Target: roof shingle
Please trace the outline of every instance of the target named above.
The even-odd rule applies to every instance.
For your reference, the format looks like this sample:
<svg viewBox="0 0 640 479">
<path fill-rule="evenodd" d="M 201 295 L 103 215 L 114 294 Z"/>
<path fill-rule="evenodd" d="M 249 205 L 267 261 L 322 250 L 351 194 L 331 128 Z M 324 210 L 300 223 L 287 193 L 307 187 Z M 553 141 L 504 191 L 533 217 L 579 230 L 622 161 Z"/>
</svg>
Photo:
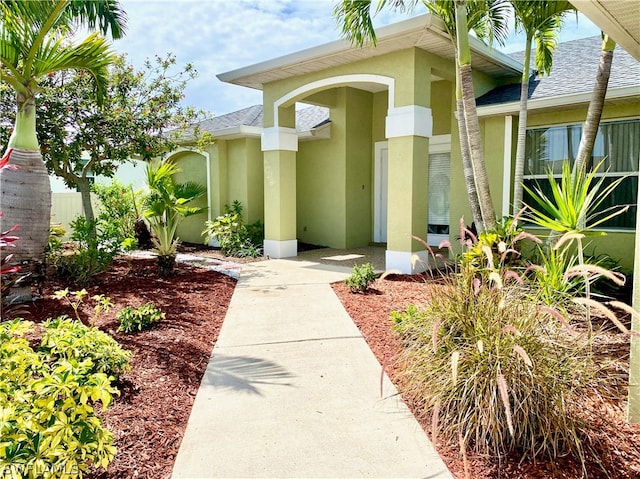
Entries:
<svg viewBox="0 0 640 479">
<path fill-rule="evenodd" d="M 548 76 L 540 76 L 536 75 L 529 81 L 529 100 L 547 98 L 562 95 L 591 92 L 594 85 L 599 61 L 602 39 L 598 36 L 561 43 L 554 55 L 552 73 Z M 608 89 L 637 86 L 640 95 L 640 63 L 620 47 L 615 48 Z M 514 83 L 496 88 L 485 94 L 477 99 L 477 106 L 483 106 L 520 101 L 520 83 Z M 522 51 L 510 55 L 522 61 L 524 55 Z"/>
</svg>

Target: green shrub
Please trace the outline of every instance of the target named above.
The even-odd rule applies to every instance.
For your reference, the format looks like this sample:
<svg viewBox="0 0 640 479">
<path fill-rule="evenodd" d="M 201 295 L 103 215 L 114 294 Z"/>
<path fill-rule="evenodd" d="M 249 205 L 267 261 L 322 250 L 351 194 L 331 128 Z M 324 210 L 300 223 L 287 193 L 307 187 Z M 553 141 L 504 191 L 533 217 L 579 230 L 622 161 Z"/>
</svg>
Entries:
<svg viewBox="0 0 640 479">
<path fill-rule="evenodd" d="M 87 284 L 94 275 L 104 272 L 109 267 L 116 255 L 122 251 L 121 241 L 113 226 L 105 223 L 88 222 L 83 216 L 79 216 L 69 224 L 73 231 L 70 239 L 78 244 L 77 250 L 70 254 L 64 254 L 59 250 L 53 250 L 49 255 L 48 259 L 60 277 L 80 285 Z M 94 230 L 92 224 L 96 226 L 96 236 L 92 235 Z"/>
<path fill-rule="evenodd" d="M 264 236 L 262 223 L 259 221 L 249 225 L 244 225 L 242 217 L 242 204 L 236 200 L 230 206 L 225 204 L 225 213 L 214 220 L 205 222 L 205 229 L 202 233 L 205 237 L 207 244 L 212 238 L 216 238 L 224 255 L 237 257 L 258 257 L 262 255 L 262 241 Z"/>
<path fill-rule="evenodd" d="M 97 217 L 98 227 L 104 230 L 109 230 L 119 244 L 128 238 L 134 238 L 134 225 L 137 218 L 136 207 L 134 203 L 134 196 L 130 185 L 125 185 L 117 180 L 112 180 L 110 184 L 93 184 L 91 188 L 98 198 L 100 207 Z"/>
<path fill-rule="evenodd" d="M 472 268 L 463 268 L 461 273 L 453 275 L 443 286 L 433 292 L 430 304 L 423 310 L 412 307 L 401 313 L 393 313 L 396 331 L 401 335 L 405 347 L 400 360 L 403 365 L 402 390 L 421 400 L 433 416 L 434 434 L 438 432 L 452 443 L 458 444 L 461 437 L 463 451 L 469 449 L 481 454 L 500 456 L 514 450 L 535 459 L 540 456 L 553 458 L 568 452 L 581 452 L 580 432 L 585 425 L 577 412 L 581 391 L 595 379 L 595 368 L 588 353 L 587 341 L 581 336 L 569 336 L 558 321 L 519 283 L 494 274 L 489 281 L 480 281 Z"/>
<path fill-rule="evenodd" d="M 86 374 L 102 373 L 116 377 L 130 369 L 129 361 L 131 354 L 122 348 L 112 337 L 96 328 L 87 326 L 78 321 L 64 316 L 44 322 L 45 331 L 43 333 L 39 352 L 46 356 L 50 361 L 65 360 L 80 365 L 86 370 Z"/>
<path fill-rule="evenodd" d="M 63 354 L 56 356 L 33 350 L 24 336 L 32 333 L 31 323 L 19 320 L 0 324 L 0 438 L 0 469 L 5 477 L 22 479 L 40 477 L 72 479 L 81 477 L 92 468 L 106 468 L 116 454 L 112 435 L 102 424 L 94 409 L 95 402 L 100 401 L 104 410 L 108 407 L 117 391 L 111 384 L 112 379 L 106 373 L 91 373 L 86 359 L 82 362 L 66 359 L 73 356 L 88 356 L 84 354 Z M 94 346 L 89 342 L 85 342 L 83 347 L 90 350 Z"/>
<path fill-rule="evenodd" d="M 120 323 L 118 330 L 127 333 L 138 331 L 149 328 L 161 320 L 165 319 L 165 313 L 160 310 L 154 305 L 150 303 L 148 303 L 134 309 L 129 306 L 122 309 L 117 316 Z"/>
<path fill-rule="evenodd" d="M 371 264 L 367 263 L 360 266 L 355 266 L 351 275 L 344 280 L 344 282 L 349 288 L 352 293 L 361 292 L 365 292 L 376 279 L 376 275 Z"/>
<path fill-rule="evenodd" d="M 50 229 L 48 245 L 49 252 L 61 251 L 63 242 L 62 241 L 67 232 L 62 224 L 51 224 Z"/>
</svg>

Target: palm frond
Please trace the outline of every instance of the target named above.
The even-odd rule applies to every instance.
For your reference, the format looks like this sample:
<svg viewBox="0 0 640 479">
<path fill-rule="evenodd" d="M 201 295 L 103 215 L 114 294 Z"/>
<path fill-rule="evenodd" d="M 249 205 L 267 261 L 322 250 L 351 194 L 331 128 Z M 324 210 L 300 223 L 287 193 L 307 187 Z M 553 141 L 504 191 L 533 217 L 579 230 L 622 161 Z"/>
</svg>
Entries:
<svg viewBox="0 0 640 479">
<path fill-rule="evenodd" d="M 362 46 L 369 44 L 375 45 L 377 40 L 371 14 L 371 0 L 342 0 L 334 7 L 333 14 L 341 30 L 341 35 L 355 45 Z M 387 0 L 381 0 L 378 5 L 378 9 L 382 8 Z"/>
<path fill-rule="evenodd" d="M 120 6 L 118 0 L 97 0 L 87 1 L 73 0 L 67 9 L 69 20 L 75 21 L 76 25 L 85 25 L 92 30 L 97 29 L 104 35 L 110 34 L 113 39 L 118 39 L 123 37 L 126 31 L 127 19 L 125 11 Z"/>
<path fill-rule="evenodd" d="M 38 55 L 38 62 L 34 65 L 33 74 L 36 78 L 53 72 L 73 69 L 86 71 L 91 74 L 95 81 L 98 101 L 101 104 L 108 81 L 108 66 L 113 62 L 115 55 L 106 39 L 97 33 L 92 33 L 79 44 L 75 45 L 65 44 L 63 39 L 50 38 L 42 47 Z"/>
<path fill-rule="evenodd" d="M 560 17 L 556 16 L 547 19 L 542 27 L 537 29 L 533 36 L 536 46 L 536 54 L 535 61 L 537 70 L 542 74 L 549 75 L 552 68 L 553 56 L 558 47 L 559 29 L 561 24 Z"/>
</svg>

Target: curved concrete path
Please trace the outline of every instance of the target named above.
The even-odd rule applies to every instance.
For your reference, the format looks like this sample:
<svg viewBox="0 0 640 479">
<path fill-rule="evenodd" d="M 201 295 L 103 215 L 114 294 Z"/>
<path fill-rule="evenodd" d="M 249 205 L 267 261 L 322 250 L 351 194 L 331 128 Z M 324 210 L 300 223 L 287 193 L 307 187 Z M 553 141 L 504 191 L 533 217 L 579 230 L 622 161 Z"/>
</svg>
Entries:
<svg viewBox="0 0 640 479">
<path fill-rule="evenodd" d="M 173 478 L 353 478 L 359 477 L 452 478 L 426 436 L 385 375 L 381 390 L 381 367 L 328 284 L 343 279 L 350 273 L 351 268 L 335 267 L 307 261 L 270 260 L 244 265 L 220 334 L 197 395 L 173 471 Z"/>
</svg>

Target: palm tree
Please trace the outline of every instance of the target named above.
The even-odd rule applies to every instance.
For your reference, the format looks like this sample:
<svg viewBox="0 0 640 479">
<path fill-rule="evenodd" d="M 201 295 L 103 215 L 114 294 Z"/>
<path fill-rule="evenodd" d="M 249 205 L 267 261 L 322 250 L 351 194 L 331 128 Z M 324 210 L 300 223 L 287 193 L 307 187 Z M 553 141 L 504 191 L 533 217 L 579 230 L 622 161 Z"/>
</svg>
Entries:
<svg viewBox="0 0 640 479">
<path fill-rule="evenodd" d="M 479 38 L 486 39 L 491 43 L 495 40 L 502 45 L 507 37 L 506 0 L 488 0 L 483 2 L 475 2 L 467 3 L 467 21 L 468 29 L 474 30 Z M 482 228 L 483 222 L 470 154 L 468 136 L 465 118 L 459 66 L 456 61 L 456 106 L 458 121 L 458 130 L 464 176 L 474 223 Z M 426 3 L 428 10 L 443 21 L 455 50 L 457 51 L 456 7 L 454 2 L 447 0 L 433 0 Z"/>
<path fill-rule="evenodd" d="M 515 169 L 514 174 L 513 207 L 513 216 L 522 208 L 523 190 L 523 181 L 525 158 L 527 111 L 532 43 L 536 42 L 536 68 L 540 74 L 550 74 L 552 66 L 553 53 L 557 47 L 558 35 L 563 15 L 567 12 L 575 9 L 568 1 L 546 0 L 511 0 L 515 16 L 516 29 L 522 29 L 526 37 L 521 87 Z"/>
<path fill-rule="evenodd" d="M 0 231 L 7 225 L 19 224 L 21 240 L 14 250 L 16 258 L 24 260 L 42 260 L 48 240 L 51 198 L 50 184 L 37 141 L 35 100 L 39 90 L 38 80 L 57 71 L 72 69 L 87 71 L 95 80 L 98 101 L 104 91 L 107 75 L 107 67 L 115 58 L 106 39 L 96 31 L 80 42 L 69 41 L 70 33 L 81 26 L 96 29 L 105 34 L 109 32 L 114 39 L 123 36 L 126 20 L 117 0 L 42 0 L 36 1 L 0 0 L 0 79 L 15 90 L 17 108 L 15 125 L 7 146 L 11 162 L 19 168 L 0 172 L 0 198 L 4 215 L 1 220 Z"/>
<path fill-rule="evenodd" d="M 614 51 L 616 44 L 608 35 L 603 34 L 603 39 L 599 64 L 594 87 L 588 109 L 585 124 L 583 128 L 581 139 L 574 167 L 574 172 L 589 166 L 588 163 L 591 157 L 601 117 L 607 90 L 610 74 Z"/>
<path fill-rule="evenodd" d="M 484 1 L 466 3 L 466 8 L 468 29 L 473 29 L 480 38 L 485 38 L 503 43 L 507 34 L 506 0 L 482 0 Z M 376 38 L 371 19 L 371 1 L 351 0 L 344 0 L 334 9 L 334 14 L 342 28 L 342 35 L 356 44 L 375 43 Z M 481 211 L 475 172 L 471 159 L 462 95 L 459 66 L 456 62 L 456 98 L 459 138 L 466 186 L 473 219 L 477 226 L 482 230 L 485 222 Z M 429 12 L 442 20 L 448 32 L 454 48 L 457 51 L 456 4 L 449 0 L 422 0 Z M 490 216 L 489 223 L 495 225 L 495 221 L 488 182 L 481 179 L 485 208 Z M 419 0 L 392 0 L 391 7 L 412 10 Z M 388 0 L 379 0 L 376 13 L 386 6 Z M 478 165 L 478 171 L 486 179 L 486 169 Z"/>
<path fill-rule="evenodd" d="M 155 160 L 147 165 L 146 172 L 147 182 L 150 192 L 144 213 L 150 224 L 153 235 L 152 239 L 158 259 L 158 269 L 160 276 L 169 276 L 173 270 L 179 243 L 177 232 L 178 227 L 182 220 L 186 217 L 206 212 L 206 207 L 199 207 L 188 204 L 205 195 L 207 191 L 206 186 L 193 182 L 177 183 L 173 176 L 182 170 L 175 163 L 169 160 L 165 161 Z"/>
</svg>

